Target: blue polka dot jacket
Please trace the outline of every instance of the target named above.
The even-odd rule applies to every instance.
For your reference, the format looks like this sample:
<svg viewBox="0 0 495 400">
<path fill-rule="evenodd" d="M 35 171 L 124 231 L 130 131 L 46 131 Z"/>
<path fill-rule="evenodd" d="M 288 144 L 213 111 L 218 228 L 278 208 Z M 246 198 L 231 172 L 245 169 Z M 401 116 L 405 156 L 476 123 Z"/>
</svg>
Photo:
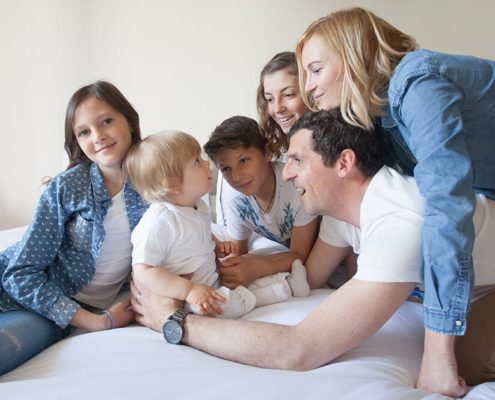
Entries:
<svg viewBox="0 0 495 400">
<path fill-rule="evenodd" d="M 5 311 L 26 309 L 34 311 L 51 320 L 64 329 L 81 306 L 71 298 L 90 282 L 95 273 L 95 263 L 105 237 L 103 226 L 103 220 L 111 204 L 111 197 L 104 184 L 103 178 L 97 165 L 93 163 L 82 163 L 55 177 L 49 184 L 41 196 L 33 221 L 19 242 L 0 253 L 0 273 L 2 277 L 0 288 L 0 310 Z M 132 187 L 126 183 L 124 189 L 124 197 L 131 231 L 136 226 L 148 206 Z"/>
</svg>

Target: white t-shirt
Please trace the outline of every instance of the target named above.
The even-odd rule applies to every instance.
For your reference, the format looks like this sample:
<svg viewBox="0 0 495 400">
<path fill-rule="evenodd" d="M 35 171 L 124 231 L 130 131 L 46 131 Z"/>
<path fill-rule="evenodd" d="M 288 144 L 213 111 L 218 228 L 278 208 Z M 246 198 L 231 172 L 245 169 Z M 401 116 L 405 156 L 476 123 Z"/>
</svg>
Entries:
<svg viewBox="0 0 495 400">
<path fill-rule="evenodd" d="M 229 236 L 236 240 L 241 240 L 248 239 L 252 232 L 257 233 L 266 238 L 283 245 L 289 248 L 292 231 L 294 226 L 304 226 L 313 220 L 316 216 L 311 216 L 306 213 L 303 206 L 292 182 L 283 182 L 282 177 L 283 163 L 277 161 L 271 163 L 275 176 L 276 191 L 273 205 L 271 209 L 268 213 L 263 213 L 260 209 L 254 197 L 241 194 L 234 197 L 225 205 L 227 221 L 228 221 L 227 230 Z"/>
<path fill-rule="evenodd" d="M 348 223 L 326 216 L 322 220 L 319 237 L 324 242 L 336 247 L 351 247 L 358 256 L 358 269 L 354 278 L 368 281 L 389 282 L 422 282 L 422 228 L 424 220 L 424 200 L 417 188 L 414 178 L 403 176 L 391 168 L 383 167 L 372 179 L 361 204 L 360 213 L 360 229 Z M 495 235 L 495 202 L 487 199 L 483 196 L 476 195 L 477 205 L 474 218 L 475 238 L 473 253 L 476 286 L 495 284 L 495 247 L 492 242 Z"/>
<path fill-rule="evenodd" d="M 218 277 L 216 271 L 215 256 L 211 230 L 211 213 L 204 200 L 198 200 L 196 208 L 179 206 L 168 202 L 152 203 L 132 233 L 132 242 L 133 246 L 132 259 L 133 264 L 143 263 L 148 265 L 164 267 L 169 271 L 177 275 L 194 273 L 192 282 L 214 285 Z"/>
<path fill-rule="evenodd" d="M 367 281 L 388 282 L 420 282 L 422 273 L 422 231 L 424 208 L 424 201 L 419 192 L 413 178 L 402 176 L 391 168 L 382 167 L 371 180 L 364 197 L 360 209 L 360 230 L 350 224 L 325 216 L 320 227 L 320 239 L 327 243 L 336 247 L 344 247 L 351 246 L 358 255 L 358 268 L 354 278 Z"/>
<path fill-rule="evenodd" d="M 109 307 L 114 301 L 122 286 L 126 281 L 131 270 L 131 232 L 124 199 L 124 192 L 123 190 L 112 198 L 112 203 L 105 216 L 103 223 L 103 227 L 105 231 L 105 239 L 102 244 L 95 266 L 95 275 L 88 285 L 81 290 L 75 297 L 79 301 L 94 307 L 104 309 Z"/>
</svg>

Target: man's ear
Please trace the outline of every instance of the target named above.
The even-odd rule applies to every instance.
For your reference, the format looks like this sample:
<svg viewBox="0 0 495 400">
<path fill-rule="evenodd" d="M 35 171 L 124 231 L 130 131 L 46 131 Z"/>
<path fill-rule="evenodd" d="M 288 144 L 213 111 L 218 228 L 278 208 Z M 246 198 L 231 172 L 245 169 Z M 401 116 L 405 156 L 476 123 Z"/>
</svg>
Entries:
<svg viewBox="0 0 495 400">
<path fill-rule="evenodd" d="M 353 150 L 349 149 L 344 149 L 341 153 L 336 163 L 336 165 L 339 176 L 343 177 L 348 175 L 354 168 L 356 164 L 356 156 Z"/>
</svg>

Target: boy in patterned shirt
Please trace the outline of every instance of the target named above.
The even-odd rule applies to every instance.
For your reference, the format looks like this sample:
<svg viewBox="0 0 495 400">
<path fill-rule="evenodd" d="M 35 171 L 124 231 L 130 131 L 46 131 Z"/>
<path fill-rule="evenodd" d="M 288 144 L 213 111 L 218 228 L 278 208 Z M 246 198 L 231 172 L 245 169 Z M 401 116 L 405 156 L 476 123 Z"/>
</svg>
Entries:
<svg viewBox="0 0 495 400">
<path fill-rule="evenodd" d="M 247 286 L 256 279 L 283 272 L 289 272 L 294 261 L 299 259 L 304 263 L 311 249 L 317 235 L 318 218 L 308 215 L 300 201 L 299 194 L 291 183 L 282 181 L 283 162 L 274 161 L 263 132 L 255 120 L 240 116 L 236 116 L 223 121 L 214 131 L 203 148 L 216 165 L 229 185 L 240 193 L 231 198 L 226 206 L 227 240 L 234 242 L 239 250 L 239 256 L 230 257 L 222 261 L 220 269 L 222 284 L 228 287 Z M 253 231 L 283 246 L 285 251 L 269 254 L 259 254 L 249 253 L 248 239 Z"/>
</svg>

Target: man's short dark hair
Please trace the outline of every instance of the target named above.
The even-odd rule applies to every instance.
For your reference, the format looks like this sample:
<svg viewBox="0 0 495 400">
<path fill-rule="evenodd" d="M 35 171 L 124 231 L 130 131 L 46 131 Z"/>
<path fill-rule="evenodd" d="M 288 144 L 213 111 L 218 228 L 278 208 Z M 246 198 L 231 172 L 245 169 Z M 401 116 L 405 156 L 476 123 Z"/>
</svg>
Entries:
<svg viewBox="0 0 495 400">
<path fill-rule="evenodd" d="M 364 176 L 373 176 L 383 165 L 383 145 L 381 135 L 376 131 L 369 131 L 352 125 L 343 120 L 339 110 L 328 111 L 308 112 L 297 121 L 291 129 L 288 135 L 289 139 L 300 130 L 306 129 L 312 132 L 313 145 L 313 149 L 316 153 L 321 155 L 324 165 L 329 166 L 333 166 L 344 149 L 350 149 L 355 153 L 357 166 Z"/>
<path fill-rule="evenodd" d="M 236 149 L 240 147 L 255 147 L 264 153 L 267 143 L 263 130 L 254 119 L 242 116 L 235 116 L 225 120 L 219 125 L 215 129 L 212 133 L 208 141 L 204 146 L 204 149 L 210 159 L 215 162 L 219 152 L 224 149 Z"/>
</svg>

